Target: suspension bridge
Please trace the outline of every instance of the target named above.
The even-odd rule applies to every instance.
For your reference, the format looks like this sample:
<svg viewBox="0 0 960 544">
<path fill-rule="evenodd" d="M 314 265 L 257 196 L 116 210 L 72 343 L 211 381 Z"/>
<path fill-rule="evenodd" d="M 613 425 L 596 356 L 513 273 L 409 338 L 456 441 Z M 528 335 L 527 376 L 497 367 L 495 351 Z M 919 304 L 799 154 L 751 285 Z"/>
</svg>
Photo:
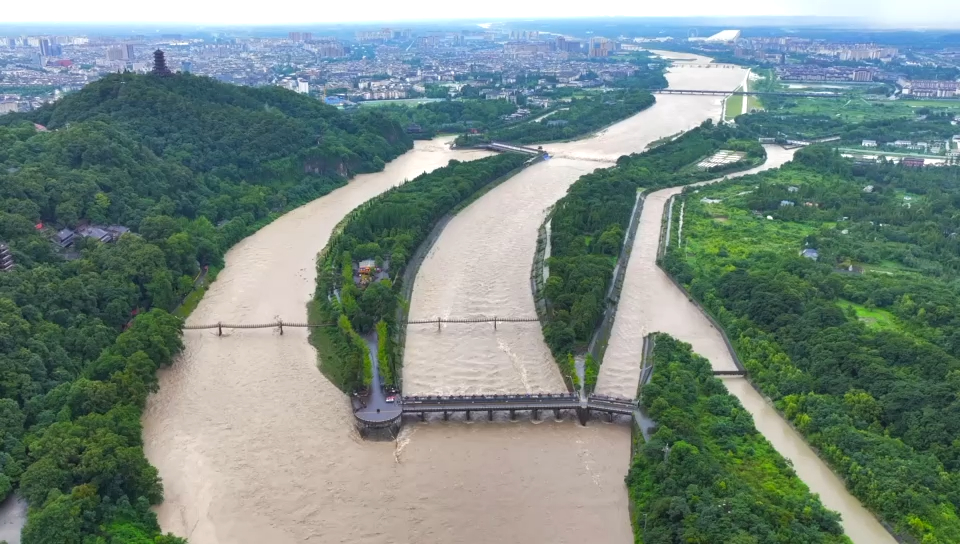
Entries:
<svg viewBox="0 0 960 544">
<path fill-rule="evenodd" d="M 226 323 L 222 322 L 203 324 L 187 324 L 182 327 L 183 330 L 205 330 L 214 329 L 218 330 L 218 336 L 222 336 L 224 329 L 277 329 L 282 335 L 285 328 L 305 328 L 310 329 L 328 327 L 336 327 L 337 323 L 288 322 L 278 319 L 277 321 L 261 323 Z M 410 319 L 400 322 L 405 325 L 436 325 L 440 331 L 443 324 L 475 324 L 492 323 L 495 331 L 501 323 L 527 323 L 540 322 L 538 317 L 516 317 L 482 316 L 480 317 L 440 317 L 432 318 Z"/>
</svg>

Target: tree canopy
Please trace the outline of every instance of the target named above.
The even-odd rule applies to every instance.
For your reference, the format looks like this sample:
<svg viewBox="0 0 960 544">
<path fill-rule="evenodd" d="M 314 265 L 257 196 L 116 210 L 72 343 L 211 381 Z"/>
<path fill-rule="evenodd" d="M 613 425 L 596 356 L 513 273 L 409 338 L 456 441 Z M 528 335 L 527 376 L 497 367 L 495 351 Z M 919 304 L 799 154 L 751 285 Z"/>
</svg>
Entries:
<svg viewBox="0 0 960 544">
<path fill-rule="evenodd" d="M 190 75 L 150 76 L 116 73 L 29 114 L 10 114 L 0 119 L 0 241 L 8 244 L 16 266 L 0 276 L 0 498 L 17 489 L 30 505 L 23 543 L 149 542 L 171 544 L 182 540 L 161 535 L 150 506 L 163 498 L 159 479 L 141 451 L 140 416 L 148 393 L 156 387 L 155 369 L 170 363 L 180 348 L 180 319 L 168 314 L 191 289 L 202 268 L 219 266 L 227 248 L 285 210 L 335 189 L 355 173 L 377 170 L 412 144 L 396 122 L 374 111 L 349 116 L 309 98 L 283 89 L 237 87 Z M 78 236 L 66 252 L 51 239 L 59 228 L 87 225 L 121 225 L 131 230 L 110 244 Z"/>
<path fill-rule="evenodd" d="M 960 214 L 960 167 L 914 169 L 889 163 L 856 165 L 826 147 L 810 146 L 782 169 L 706 187 L 693 198 L 687 198 L 682 248 L 670 247 L 663 264 L 724 325 L 753 380 L 819 451 L 862 503 L 901 533 L 926 543 L 960 542 L 960 295 L 957 291 Z M 801 250 L 816 250 L 816 260 L 800 256 Z M 795 206 L 781 206 L 783 200 L 795 201 Z"/>
<path fill-rule="evenodd" d="M 399 300 L 400 279 L 412 255 L 438 222 L 490 184 L 522 166 L 530 157 L 517 154 L 503 154 L 468 162 L 452 161 L 446 166 L 422 175 L 367 202 L 356 209 L 341 223 L 342 229 L 328 244 L 318 265 L 317 302 L 320 308 L 318 319 L 328 323 L 338 323 L 338 327 L 317 329 L 314 334 L 321 360 L 321 370 L 344 391 L 353 391 L 362 385 L 369 385 L 369 353 L 358 333 L 367 333 L 376 327 L 382 338 L 384 324 L 393 332 L 397 326 L 396 311 Z M 374 280 L 364 286 L 359 285 L 359 261 L 369 259 L 380 263 L 390 279 Z M 382 372 L 385 384 L 400 373 L 397 368 Z M 396 364 L 395 346 L 389 350 L 390 361 L 380 358 L 381 364 Z"/>
<path fill-rule="evenodd" d="M 664 334 L 655 334 L 651 361 L 654 371 L 650 382 L 642 387 L 641 403 L 658 425 L 649 441 L 639 445 L 626 480 L 632 504 L 632 514 L 639 542 L 646 544 L 676 544 L 692 542 L 757 543 L 849 543 L 840 526 L 840 516 L 824 507 L 795 474 L 791 466 L 756 429 L 751 416 L 713 375 L 709 361 L 693 353 L 690 346 Z"/>
</svg>

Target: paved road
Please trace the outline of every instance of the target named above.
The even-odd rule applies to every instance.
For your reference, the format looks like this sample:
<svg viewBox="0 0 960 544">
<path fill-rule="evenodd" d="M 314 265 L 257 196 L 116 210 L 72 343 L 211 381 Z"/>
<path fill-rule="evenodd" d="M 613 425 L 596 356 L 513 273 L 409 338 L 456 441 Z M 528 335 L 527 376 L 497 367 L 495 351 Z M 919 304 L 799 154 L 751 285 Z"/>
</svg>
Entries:
<svg viewBox="0 0 960 544">
<path fill-rule="evenodd" d="M 373 378 L 369 396 L 363 400 L 367 405 L 356 412 L 357 417 L 370 422 L 390 421 L 401 415 L 401 408 L 397 402 L 388 403 L 382 387 L 378 357 L 378 344 L 377 333 L 373 331 L 363 336 L 367 344 L 373 367 Z"/>
</svg>

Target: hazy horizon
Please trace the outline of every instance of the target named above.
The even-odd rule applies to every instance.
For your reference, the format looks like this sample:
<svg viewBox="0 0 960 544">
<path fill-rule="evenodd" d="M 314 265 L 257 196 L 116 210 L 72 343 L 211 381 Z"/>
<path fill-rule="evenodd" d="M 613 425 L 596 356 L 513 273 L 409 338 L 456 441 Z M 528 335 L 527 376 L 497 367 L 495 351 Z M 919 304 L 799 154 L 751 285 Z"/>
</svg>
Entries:
<svg viewBox="0 0 960 544">
<path fill-rule="evenodd" d="M 481 4 L 459 5 L 439 0 L 421 0 L 413 4 L 382 0 L 370 0 L 359 10 L 333 10 L 315 6 L 305 9 L 301 3 L 290 0 L 273 0 L 267 9 L 258 5 L 232 4 L 225 10 L 223 4 L 210 4 L 179 0 L 169 0 L 164 3 L 139 6 L 117 0 L 103 0 L 93 3 L 78 3 L 65 0 L 50 0 L 44 4 L 44 13 L 57 14 L 48 20 L 38 20 L 35 6 L 15 3 L 5 10 L 3 26 L 26 25 L 151 25 L 168 27 L 173 25 L 226 26 L 309 26 L 339 24 L 380 24 L 449 21 L 503 21 L 616 17 L 667 18 L 710 18 L 718 22 L 776 17 L 856 18 L 858 24 L 886 28 L 960 28 L 960 12 L 952 0 L 922 0 L 919 5 L 892 0 L 804 0 L 788 2 L 784 0 L 743 0 L 732 3 L 718 3 L 705 0 L 690 0 L 684 4 L 638 5 L 621 3 L 596 6 L 585 4 L 551 6 L 549 11 L 541 4 L 508 2 L 504 0 L 489 0 Z"/>
</svg>

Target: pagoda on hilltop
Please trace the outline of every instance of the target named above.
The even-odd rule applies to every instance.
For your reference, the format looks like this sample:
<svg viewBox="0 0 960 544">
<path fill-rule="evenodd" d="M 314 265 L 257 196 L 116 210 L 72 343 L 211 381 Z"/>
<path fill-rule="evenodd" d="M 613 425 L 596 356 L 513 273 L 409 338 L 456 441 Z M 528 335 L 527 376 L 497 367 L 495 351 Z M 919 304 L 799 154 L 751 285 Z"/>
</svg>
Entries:
<svg viewBox="0 0 960 544">
<path fill-rule="evenodd" d="M 161 76 L 167 76 L 171 75 L 171 71 L 167 68 L 163 51 L 158 48 L 154 53 L 154 66 L 152 72 L 153 74 Z"/>
</svg>

